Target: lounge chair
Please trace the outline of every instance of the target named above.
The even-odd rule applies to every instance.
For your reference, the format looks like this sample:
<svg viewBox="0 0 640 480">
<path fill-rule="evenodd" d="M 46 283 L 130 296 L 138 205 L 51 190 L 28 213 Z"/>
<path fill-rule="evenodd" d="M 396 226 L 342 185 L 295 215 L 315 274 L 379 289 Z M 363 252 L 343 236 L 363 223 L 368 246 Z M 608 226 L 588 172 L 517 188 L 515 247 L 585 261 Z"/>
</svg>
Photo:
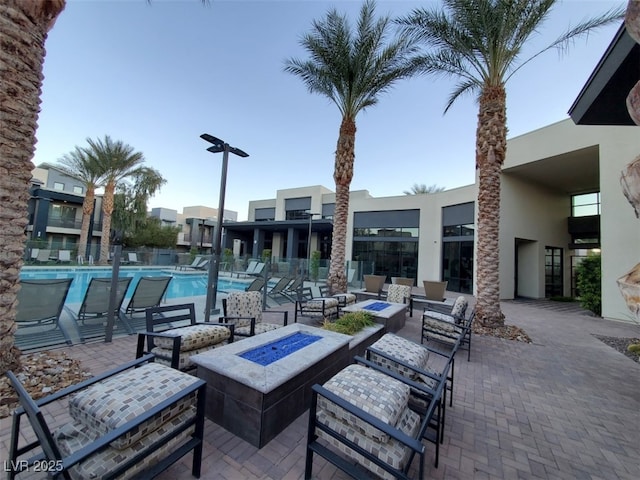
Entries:
<svg viewBox="0 0 640 480">
<path fill-rule="evenodd" d="M 164 295 L 172 278 L 171 276 L 158 276 L 156 277 L 141 277 L 136 285 L 134 292 L 128 304 L 123 313 L 129 327 L 135 331 L 141 331 L 146 330 L 146 324 L 145 317 L 141 317 L 142 322 L 135 322 L 134 315 L 138 313 L 145 313 L 146 309 L 159 306 Z"/>
<path fill-rule="evenodd" d="M 138 260 L 137 253 L 133 252 L 129 252 L 127 255 L 127 263 L 132 264 L 138 264 L 142 263 L 142 262 Z"/>
<path fill-rule="evenodd" d="M 57 262 L 60 263 L 70 263 L 71 261 L 71 251 L 69 250 L 60 250 L 58 251 L 58 255 Z"/>
<path fill-rule="evenodd" d="M 89 284 L 80 307 L 77 313 L 73 312 L 69 307 L 65 306 L 65 310 L 69 313 L 76 322 L 80 338 L 83 342 L 90 339 L 97 338 L 105 336 L 105 328 L 109 309 L 110 295 L 112 278 L 97 278 L 93 277 Z M 120 277 L 117 281 L 117 289 L 114 308 L 114 330 L 124 333 L 134 333 L 127 323 L 122 321 L 122 317 L 119 313 L 128 287 L 132 279 L 129 277 Z"/>
<path fill-rule="evenodd" d="M 248 273 L 249 276 L 261 276 L 266 266 L 266 264 L 262 262 L 258 262 L 260 263 L 257 263 L 253 270 L 253 271 Z"/>
<path fill-rule="evenodd" d="M 180 270 L 184 270 L 192 268 L 196 268 L 202 261 L 202 256 L 196 256 L 190 265 L 182 265 L 178 266 L 179 271 Z"/>
<path fill-rule="evenodd" d="M 265 284 L 265 282 L 263 278 L 259 277 L 253 280 L 245 289 L 245 291 L 249 292 L 250 291 L 261 291 Z"/>
<path fill-rule="evenodd" d="M 267 295 L 277 303 L 284 303 L 290 300 L 282 293 L 286 290 L 287 286 L 293 282 L 292 278 L 284 276 L 278 280 L 278 281 L 269 291 L 268 289 Z M 281 301 L 284 299 L 284 302 Z"/>
<path fill-rule="evenodd" d="M 32 263 L 34 263 L 37 259 L 40 249 L 38 248 L 32 248 L 30 254 L 29 261 Z"/>
<path fill-rule="evenodd" d="M 201 261 L 197 266 L 193 267 L 196 270 L 207 270 L 209 267 L 210 260 L 209 259 L 205 259 Z"/>
<path fill-rule="evenodd" d="M 16 316 L 16 321 L 18 328 L 15 335 L 15 343 L 23 351 L 41 347 L 62 344 L 72 344 L 71 338 L 68 333 L 59 322 L 60 317 L 72 280 L 72 278 L 67 279 L 25 280 L 20 281 L 21 287 L 17 296 L 18 304 Z"/>
<path fill-rule="evenodd" d="M 41 249 L 40 251 L 39 249 L 37 256 L 35 260 L 36 263 L 48 263 L 50 259 L 51 254 L 51 250 L 49 249 Z"/>
<path fill-rule="evenodd" d="M 254 273 L 256 268 L 259 263 L 258 261 L 250 261 L 245 271 L 236 271 L 232 272 L 232 277 L 234 273 L 236 274 L 239 279 L 241 275 L 248 276 Z"/>
</svg>

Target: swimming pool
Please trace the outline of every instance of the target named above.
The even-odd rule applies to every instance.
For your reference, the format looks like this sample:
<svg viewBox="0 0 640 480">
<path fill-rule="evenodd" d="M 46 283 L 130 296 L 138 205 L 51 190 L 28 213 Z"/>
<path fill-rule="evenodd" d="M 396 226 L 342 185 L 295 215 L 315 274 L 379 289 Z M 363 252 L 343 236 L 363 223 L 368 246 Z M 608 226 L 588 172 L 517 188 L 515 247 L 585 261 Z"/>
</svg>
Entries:
<svg viewBox="0 0 640 480">
<path fill-rule="evenodd" d="M 120 267 L 119 276 L 124 277 L 133 277 L 125 298 L 127 299 L 131 297 L 140 277 L 145 276 L 173 276 L 169 284 L 166 295 L 168 299 L 206 295 L 207 273 L 182 273 L 178 271 L 168 270 Z M 31 279 L 52 279 L 73 278 L 66 303 L 81 303 L 83 299 L 91 277 L 111 278 L 111 268 L 81 268 L 23 268 L 19 277 L 24 280 Z M 218 291 L 231 291 L 236 290 L 243 291 L 247 285 L 247 280 L 219 278 L 218 285 Z"/>
</svg>

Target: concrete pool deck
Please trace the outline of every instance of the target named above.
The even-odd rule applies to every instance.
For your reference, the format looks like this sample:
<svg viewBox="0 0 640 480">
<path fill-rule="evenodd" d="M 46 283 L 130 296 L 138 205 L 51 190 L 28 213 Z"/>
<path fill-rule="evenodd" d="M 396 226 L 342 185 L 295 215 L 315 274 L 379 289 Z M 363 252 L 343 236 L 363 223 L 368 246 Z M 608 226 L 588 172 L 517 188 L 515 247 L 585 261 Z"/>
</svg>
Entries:
<svg viewBox="0 0 640 480">
<path fill-rule="evenodd" d="M 507 323 L 522 327 L 534 342 L 529 344 L 481 336 L 474 336 L 470 363 L 462 356 L 456 364 L 456 385 L 452 407 L 448 408 L 439 468 L 433 468 L 434 446 L 426 442 L 425 478 L 444 479 L 568 479 L 583 478 L 636 479 L 639 465 L 638 430 L 640 423 L 640 365 L 598 340 L 596 336 L 640 337 L 638 325 L 607 321 L 590 316 L 578 307 L 541 301 L 525 302 L 502 302 Z M 307 416 L 305 412 L 260 450 L 212 422 L 206 421 L 202 479 L 301 479 L 304 473 Z M 71 356 L 78 359 L 95 374 L 134 358 L 136 336 L 127 336 L 111 342 L 79 345 L 63 349 Z M 322 480 L 348 478 L 322 459 L 314 459 L 314 478 Z M 158 477 L 162 480 L 191 479 L 189 458 L 185 458 Z M 417 308 L 398 334 L 412 341 L 420 341 L 420 312 Z M 6 459 L 12 419 L 0 419 L 0 460 Z M 64 421 L 66 410 L 60 407 L 51 413 L 56 420 Z M 200 320 L 203 309 L 200 305 L 197 309 Z M 291 303 L 277 308 L 292 308 Z M 42 478 L 34 475 L 21 478 Z"/>
</svg>

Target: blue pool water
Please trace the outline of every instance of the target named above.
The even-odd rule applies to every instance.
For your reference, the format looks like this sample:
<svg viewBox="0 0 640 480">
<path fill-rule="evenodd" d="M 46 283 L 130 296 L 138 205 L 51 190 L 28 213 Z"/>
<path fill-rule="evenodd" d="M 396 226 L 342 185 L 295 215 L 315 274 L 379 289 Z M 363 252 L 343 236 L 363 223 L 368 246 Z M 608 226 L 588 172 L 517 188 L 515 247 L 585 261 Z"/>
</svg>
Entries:
<svg viewBox="0 0 640 480">
<path fill-rule="evenodd" d="M 274 341 L 239 354 L 239 356 L 262 366 L 266 366 L 289 355 L 290 354 L 303 348 L 321 339 L 323 337 L 302 333 L 295 333 L 287 337 Z"/>
<path fill-rule="evenodd" d="M 171 271 L 120 268 L 119 277 L 133 277 L 125 298 L 130 298 L 141 276 L 173 276 L 169 284 L 166 295 L 167 299 L 206 295 L 207 273 L 187 274 L 176 271 Z M 111 278 L 111 268 L 74 268 L 57 268 L 55 269 L 22 269 L 20 279 L 48 279 L 73 278 L 66 303 L 81 303 L 87 289 L 91 277 Z M 244 290 L 247 285 L 245 281 L 220 278 L 218 282 L 218 291 Z"/>
</svg>

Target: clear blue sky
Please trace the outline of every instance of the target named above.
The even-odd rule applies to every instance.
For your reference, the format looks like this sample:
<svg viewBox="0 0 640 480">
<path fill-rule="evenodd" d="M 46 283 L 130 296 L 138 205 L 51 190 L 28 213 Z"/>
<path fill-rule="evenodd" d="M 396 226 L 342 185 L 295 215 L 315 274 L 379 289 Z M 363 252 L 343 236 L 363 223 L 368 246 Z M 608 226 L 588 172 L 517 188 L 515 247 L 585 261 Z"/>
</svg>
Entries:
<svg viewBox="0 0 640 480">
<path fill-rule="evenodd" d="M 333 165 L 340 118 L 337 108 L 323 97 L 309 94 L 300 79 L 282 71 L 285 58 L 307 56 L 297 41 L 332 5 L 356 18 L 360 1 L 211 1 L 205 7 L 198 0 L 164 1 L 69 1 L 62 13 L 47 40 L 42 101 L 34 163 L 54 162 L 77 145 L 86 145 L 85 139 L 110 135 L 144 153 L 147 164 L 159 170 L 168 182 L 148 206 L 177 209 L 194 205 L 218 206 L 222 155 L 209 153 L 199 134 L 208 132 L 249 153 L 249 158 L 230 157 L 225 208 L 237 211 L 240 220 L 246 219 L 249 200 L 275 198 L 275 190 L 320 184 L 334 190 Z M 477 105 L 473 97 L 462 97 L 445 116 L 443 111 L 453 83 L 446 79 L 418 77 L 400 82 L 375 105 L 357 118 L 355 173 L 351 190 L 367 189 L 375 197 L 401 195 L 415 183 L 434 184 L 450 189 L 475 182 L 474 151 Z M 576 42 L 568 53 L 560 55 L 552 50 L 523 68 L 507 85 L 509 138 L 567 118 L 566 113 L 619 27 L 612 25 Z M 532 45 L 539 48 L 579 21 L 627 2 L 566 0 L 558 6 Z M 378 1 L 378 13 L 399 16 L 430 2 Z"/>
</svg>

